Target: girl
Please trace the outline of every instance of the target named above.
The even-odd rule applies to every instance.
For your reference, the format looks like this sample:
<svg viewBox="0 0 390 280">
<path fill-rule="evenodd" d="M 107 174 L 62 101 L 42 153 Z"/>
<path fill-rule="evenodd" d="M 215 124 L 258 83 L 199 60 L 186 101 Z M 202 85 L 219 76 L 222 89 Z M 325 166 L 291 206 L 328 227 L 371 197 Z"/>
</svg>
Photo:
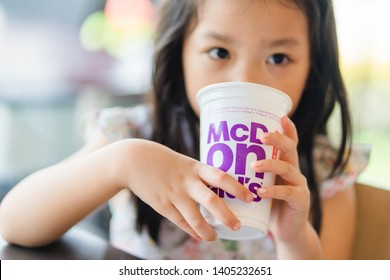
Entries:
<svg viewBox="0 0 390 280">
<path fill-rule="evenodd" d="M 321 183 L 326 177 L 336 178 L 346 165 L 350 138 L 350 120 L 343 83 L 338 66 L 338 53 L 332 4 L 330 0 L 271 0 L 165 0 L 161 7 L 156 40 L 155 66 L 153 80 L 154 97 L 153 120 L 150 135 L 147 126 L 148 110 L 143 108 L 102 110 L 96 122 L 98 131 L 85 147 L 67 160 L 33 174 L 18 184 L 5 198 L 1 206 L 1 228 L 4 238 L 12 243 L 28 246 L 40 246 L 52 242 L 92 211 L 109 200 L 112 213 L 110 240 L 119 247 L 143 258 L 293 258 L 298 259 L 349 258 L 353 234 L 355 202 L 352 189 L 331 184 L 333 197 L 326 196 Z M 227 81 L 244 81 L 268 85 L 284 91 L 294 101 L 291 116 L 282 118 L 283 134 L 268 133 L 262 139 L 263 143 L 275 146 L 281 151 L 281 159 L 276 161 L 266 160 L 254 162 L 252 167 L 257 172 L 272 172 L 279 176 L 278 185 L 260 189 L 258 196 L 275 199 L 271 216 L 269 237 L 263 239 L 241 242 L 217 240 L 213 229 L 200 214 L 197 204 L 201 204 L 233 231 L 239 229 L 240 224 L 221 199 L 205 186 L 210 185 L 221 188 L 248 203 L 254 198 L 251 193 L 226 173 L 198 161 L 199 109 L 195 99 L 196 92 L 205 85 Z M 341 141 L 336 151 L 328 145 L 326 125 L 336 105 L 340 108 Z"/>
</svg>

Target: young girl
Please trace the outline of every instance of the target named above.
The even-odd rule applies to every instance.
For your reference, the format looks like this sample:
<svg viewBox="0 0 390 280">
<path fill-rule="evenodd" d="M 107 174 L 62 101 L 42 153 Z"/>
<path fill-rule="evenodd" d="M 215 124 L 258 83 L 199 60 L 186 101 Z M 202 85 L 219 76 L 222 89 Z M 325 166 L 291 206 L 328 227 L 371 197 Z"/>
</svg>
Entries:
<svg viewBox="0 0 390 280">
<path fill-rule="evenodd" d="M 332 4 L 330 0 L 311 1 L 307 0 L 165 0 L 161 7 L 157 35 L 153 87 L 154 95 L 153 120 L 150 128 L 148 107 L 106 109 L 100 112 L 94 124 L 94 136 L 78 153 L 60 163 L 32 174 L 16 186 L 3 201 L 1 207 L 1 229 L 3 237 L 10 242 L 25 246 L 41 246 L 54 241 L 93 210 L 108 201 L 112 212 L 110 237 L 113 244 L 142 258 L 206 259 L 229 258 L 277 258 L 288 259 L 349 258 L 353 236 L 355 203 L 353 188 L 347 188 L 338 179 L 347 162 L 350 137 L 350 120 L 343 83 L 338 65 L 338 53 Z M 200 203 L 232 230 L 239 230 L 240 224 L 221 199 L 206 187 L 212 185 L 223 189 L 249 203 L 254 197 L 249 191 L 224 172 L 199 162 L 199 108 L 195 100 L 196 91 L 214 82 L 241 81 L 263 84 L 282 90 L 292 98 L 293 106 L 290 116 L 281 118 L 284 134 L 267 133 L 261 140 L 266 144 L 273 145 L 281 151 L 280 160 L 266 160 L 254 162 L 252 166 L 256 172 L 272 172 L 279 176 L 278 185 L 259 189 L 258 195 L 265 198 L 274 198 L 268 237 L 262 239 L 246 241 L 228 241 L 217 239 L 214 230 L 204 219 L 197 208 Z M 337 104 L 341 113 L 340 123 L 342 130 L 339 147 L 335 150 L 328 144 L 326 127 L 330 116 Z"/>
</svg>

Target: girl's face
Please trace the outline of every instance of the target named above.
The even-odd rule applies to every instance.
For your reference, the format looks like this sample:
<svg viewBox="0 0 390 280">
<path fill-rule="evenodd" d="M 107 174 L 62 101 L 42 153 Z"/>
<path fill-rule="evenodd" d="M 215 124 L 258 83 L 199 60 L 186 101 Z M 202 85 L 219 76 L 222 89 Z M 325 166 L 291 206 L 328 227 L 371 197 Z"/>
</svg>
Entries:
<svg viewBox="0 0 390 280">
<path fill-rule="evenodd" d="M 199 89 L 212 83 L 234 81 L 250 82 L 262 84 L 276 88 L 283 91 L 289 95 L 293 102 L 293 108 L 291 113 L 294 112 L 301 98 L 308 74 L 310 65 L 310 56 L 307 19 L 303 12 L 290 1 L 283 1 L 229 0 L 204 0 L 199 8 L 197 21 L 190 27 L 184 40 L 183 51 L 183 62 L 184 76 L 187 94 L 191 105 L 195 112 L 199 115 L 199 109 L 195 96 Z"/>
</svg>

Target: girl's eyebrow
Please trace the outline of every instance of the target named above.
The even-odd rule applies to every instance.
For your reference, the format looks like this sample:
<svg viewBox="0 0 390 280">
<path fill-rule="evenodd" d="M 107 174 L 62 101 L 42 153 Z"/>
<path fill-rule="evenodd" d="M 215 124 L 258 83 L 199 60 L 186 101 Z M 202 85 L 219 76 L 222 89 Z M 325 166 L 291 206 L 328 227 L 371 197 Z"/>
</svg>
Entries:
<svg viewBox="0 0 390 280">
<path fill-rule="evenodd" d="M 295 38 L 291 37 L 290 37 L 278 39 L 265 40 L 261 43 L 264 47 L 273 48 L 282 46 L 289 47 L 297 47 L 301 44 L 299 40 Z M 204 37 L 212 39 L 226 43 L 233 43 L 236 41 L 233 37 L 213 31 L 209 31 L 204 34 Z"/>
<path fill-rule="evenodd" d="M 232 43 L 234 40 L 235 39 L 229 36 L 212 31 L 209 31 L 205 33 L 204 36 L 205 37 L 213 39 L 227 43 Z"/>
<path fill-rule="evenodd" d="M 300 44 L 299 40 L 298 40 L 294 38 L 283 38 L 281 39 L 266 41 L 263 42 L 263 45 L 270 48 L 278 47 L 282 46 L 293 47 L 299 46 Z"/>
</svg>

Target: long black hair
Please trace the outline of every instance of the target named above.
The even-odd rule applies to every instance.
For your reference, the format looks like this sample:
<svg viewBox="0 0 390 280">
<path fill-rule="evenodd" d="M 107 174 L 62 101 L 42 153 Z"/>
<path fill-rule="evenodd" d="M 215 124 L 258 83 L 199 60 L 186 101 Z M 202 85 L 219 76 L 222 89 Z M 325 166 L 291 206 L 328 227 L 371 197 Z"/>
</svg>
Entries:
<svg viewBox="0 0 390 280">
<path fill-rule="evenodd" d="M 299 105 L 291 118 L 297 127 L 299 139 L 298 150 L 302 172 L 307 178 L 311 195 L 311 208 L 314 229 L 319 233 L 322 218 L 321 203 L 313 163 L 313 150 L 316 136 L 320 134 L 327 135 L 327 123 L 336 106 L 340 107 L 341 137 L 337 157 L 330 177 L 343 169 L 347 160 L 349 142 L 351 138 L 351 124 L 345 89 L 339 67 L 338 49 L 332 0 L 291 0 L 306 14 L 308 21 L 311 56 L 311 66 L 305 88 Z M 198 118 L 192 109 L 187 98 L 184 82 L 182 59 L 182 48 L 185 35 L 192 21 L 196 19 L 198 8 L 201 0 L 164 0 L 159 12 L 159 21 L 157 26 L 154 61 L 153 84 L 154 114 L 152 140 L 167 146 L 178 152 L 199 159 L 199 122 Z M 137 205 L 137 227 L 140 231 L 146 227 L 152 239 L 158 242 L 158 235 L 162 217 L 149 206 L 136 197 Z M 287 4 L 292 2 L 281 0 Z"/>
</svg>

